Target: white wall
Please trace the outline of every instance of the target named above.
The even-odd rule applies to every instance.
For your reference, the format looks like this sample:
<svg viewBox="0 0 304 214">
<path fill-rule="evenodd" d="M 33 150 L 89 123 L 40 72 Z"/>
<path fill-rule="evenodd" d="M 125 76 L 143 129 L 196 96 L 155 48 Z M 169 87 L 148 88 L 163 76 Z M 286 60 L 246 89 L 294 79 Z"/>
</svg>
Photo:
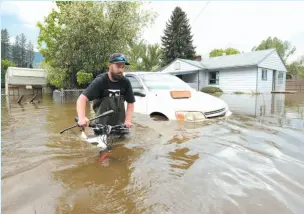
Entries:
<svg viewBox="0 0 304 214">
<path fill-rule="evenodd" d="M 273 74 L 274 70 L 270 69 L 266 69 L 267 71 L 267 80 L 262 80 L 262 72 L 263 68 L 259 68 L 258 77 L 258 92 L 263 93 L 271 93 L 273 90 Z M 286 74 L 287 73 L 283 72 L 283 80 L 281 81 L 279 81 L 279 71 L 276 71 L 275 76 L 275 91 L 283 91 L 285 90 L 286 80 Z"/>
<path fill-rule="evenodd" d="M 258 66 L 262 68 L 266 68 L 274 70 L 282 71 L 287 72 L 287 71 L 277 52 L 274 51 L 274 52 L 264 59 Z"/>
<path fill-rule="evenodd" d="M 200 71 L 199 74 L 200 72 L 199 77 L 199 89 L 200 89 L 207 86 L 207 75 L 206 71 Z"/>
<path fill-rule="evenodd" d="M 276 82 L 276 86 L 275 90 L 278 91 L 285 91 L 286 89 L 286 72 L 283 72 L 283 80 L 281 83 L 278 78 L 279 72 L 280 71 L 277 71 Z"/>
<path fill-rule="evenodd" d="M 258 70 L 258 92 L 263 93 L 270 93 L 272 91 L 273 77 L 273 70 L 267 69 L 266 68 L 267 72 L 267 80 L 262 80 L 262 70 L 264 69 L 260 68 Z"/>
<path fill-rule="evenodd" d="M 189 71 L 197 70 L 201 69 L 193 65 L 191 65 L 180 60 L 177 60 L 171 64 L 163 70 L 160 72 L 172 72 L 185 71 Z M 181 69 L 175 69 L 176 63 L 180 63 L 180 67 L 179 68 Z"/>
<path fill-rule="evenodd" d="M 286 73 L 287 71 L 284 65 L 277 52 L 274 51 L 274 52 L 264 59 L 259 65 L 260 69 L 259 70 L 259 81 L 258 83 L 260 92 L 264 93 L 272 91 L 272 88 L 273 70 L 276 70 L 275 91 L 285 91 L 286 83 Z M 266 68 L 268 71 L 268 77 L 267 82 L 261 80 L 261 76 L 262 68 Z M 284 72 L 283 73 L 283 82 L 281 83 L 278 78 L 280 71 Z"/>
<path fill-rule="evenodd" d="M 256 92 L 256 87 L 257 69 L 256 67 L 252 67 L 250 68 L 240 68 L 224 69 L 219 71 L 219 85 L 212 85 L 207 84 L 206 86 L 211 86 L 218 87 L 223 90 L 224 93 L 232 93 L 238 91 L 249 93 Z M 206 82 L 208 83 L 209 79 L 208 74 L 207 75 Z M 209 71 L 205 71 L 206 73 L 211 72 Z"/>
</svg>

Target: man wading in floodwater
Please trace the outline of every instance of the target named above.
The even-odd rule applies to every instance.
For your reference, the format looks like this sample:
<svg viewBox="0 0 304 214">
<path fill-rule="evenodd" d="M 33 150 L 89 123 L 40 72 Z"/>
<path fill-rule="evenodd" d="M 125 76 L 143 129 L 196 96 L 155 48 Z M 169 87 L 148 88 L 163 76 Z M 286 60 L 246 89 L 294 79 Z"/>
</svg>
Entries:
<svg viewBox="0 0 304 214">
<path fill-rule="evenodd" d="M 124 55 L 119 53 L 115 53 L 110 56 L 109 61 L 108 72 L 98 75 L 79 97 L 76 105 L 78 117 L 78 125 L 82 127 L 86 127 L 89 125 L 89 121 L 85 114 L 86 102 L 94 100 L 93 109 L 97 116 L 107 111 L 112 110 L 115 112 L 111 115 L 98 119 L 98 123 L 105 125 L 118 125 L 125 124 L 127 128 L 131 128 L 132 124 L 132 117 L 134 110 L 134 104 L 135 100 L 133 92 L 130 81 L 123 75 L 124 71 L 125 65 L 130 65 L 127 59 Z M 127 103 L 127 109 L 125 113 L 124 101 L 128 102 Z"/>
</svg>

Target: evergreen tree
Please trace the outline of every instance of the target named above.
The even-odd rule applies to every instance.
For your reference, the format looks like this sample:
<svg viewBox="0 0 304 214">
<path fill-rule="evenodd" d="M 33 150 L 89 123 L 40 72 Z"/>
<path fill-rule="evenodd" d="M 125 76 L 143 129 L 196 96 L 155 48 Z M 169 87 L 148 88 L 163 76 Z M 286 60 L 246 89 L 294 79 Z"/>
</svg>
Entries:
<svg viewBox="0 0 304 214">
<path fill-rule="evenodd" d="M 21 63 L 22 57 L 21 45 L 21 41 L 19 36 L 18 34 L 15 38 L 15 41 L 12 48 L 12 55 L 13 61 L 16 65 L 18 67 L 22 67 Z"/>
<path fill-rule="evenodd" d="M 21 67 L 26 67 L 27 63 L 26 44 L 27 40 L 24 34 L 22 33 L 21 32 L 20 39 L 20 44 L 21 60 Z"/>
<path fill-rule="evenodd" d="M 177 58 L 180 58 L 193 60 L 195 56 L 195 48 L 192 43 L 193 43 L 191 32 L 191 28 L 188 22 L 189 22 L 185 13 L 180 7 L 176 7 L 173 12 L 170 18 L 169 22 L 166 23 L 166 28 L 164 31 L 164 36 L 161 38 L 162 44 L 163 55 L 162 66 L 166 65 L 170 63 Z"/>
<path fill-rule="evenodd" d="M 8 29 L 2 29 L 1 32 L 1 59 L 5 59 L 9 60 L 10 58 L 10 45 L 9 34 L 7 30 Z"/>
<path fill-rule="evenodd" d="M 26 67 L 32 68 L 32 66 L 34 58 L 34 48 L 30 40 L 28 44 L 27 44 L 26 59 Z"/>
</svg>

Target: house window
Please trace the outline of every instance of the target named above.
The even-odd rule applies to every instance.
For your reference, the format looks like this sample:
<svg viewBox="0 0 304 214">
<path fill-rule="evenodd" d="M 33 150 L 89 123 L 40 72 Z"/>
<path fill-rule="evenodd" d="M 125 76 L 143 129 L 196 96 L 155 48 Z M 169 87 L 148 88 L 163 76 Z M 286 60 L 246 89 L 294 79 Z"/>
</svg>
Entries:
<svg viewBox="0 0 304 214">
<path fill-rule="evenodd" d="M 278 77 L 278 84 L 283 84 L 284 73 L 283 72 L 279 72 Z"/>
<path fill-rule="evenodd" d="M 219 83 L 219 72 L 217 71 L 215 72 L 209 72 L 209 84 L 212 85 L 218 85 Z"/>
<path fill-rule="evenodd" d="M 262 69 L 262 80 L 267 80 L 267 70 L 266 69 Z"/>
</svg>

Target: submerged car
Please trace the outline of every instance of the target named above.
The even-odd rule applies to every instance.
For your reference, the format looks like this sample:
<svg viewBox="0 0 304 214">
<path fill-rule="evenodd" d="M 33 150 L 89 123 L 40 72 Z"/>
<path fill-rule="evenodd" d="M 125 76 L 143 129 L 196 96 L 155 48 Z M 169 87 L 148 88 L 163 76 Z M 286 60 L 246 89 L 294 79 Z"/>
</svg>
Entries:
<svg viewBox="0 0 304 214">
<path fill-rule="evenodd" d="M 232 114 L 227 105 L 223 100 L 208 94 L 196 90 L 179 78 L 173 75 L 164 73 L 154 72 L 128 72 L 124 74 L 130 81 L 132 86 L 136 101 L 134 109 L 134 112 L 151 116 L 158 115 L 162 116 L 169 120 L 180 120 L 190 122 L 199 122 L 208 119 L 218 117 L 226 117 Z"/>
</svg>

